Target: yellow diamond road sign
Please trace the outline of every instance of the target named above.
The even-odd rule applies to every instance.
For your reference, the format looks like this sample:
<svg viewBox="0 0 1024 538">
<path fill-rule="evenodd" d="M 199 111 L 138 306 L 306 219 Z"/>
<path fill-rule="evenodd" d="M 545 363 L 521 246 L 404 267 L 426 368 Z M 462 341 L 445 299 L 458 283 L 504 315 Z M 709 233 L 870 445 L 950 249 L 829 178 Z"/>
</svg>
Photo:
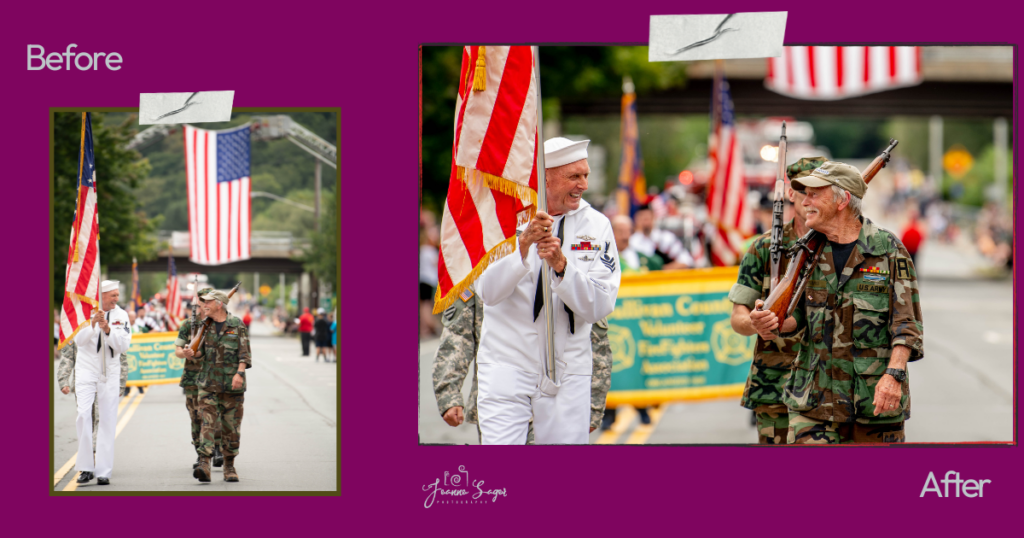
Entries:
<svg viewBox="0 0 1024 538">
<path fill-rule="evenodd" d="M 953 178 L 958 179 L 964 176 L 973 166 L 974 160 L 971 154 L 962 146 L 958 144 L 948 150 L 943 157 L 943 167 Z"/>
</svg>

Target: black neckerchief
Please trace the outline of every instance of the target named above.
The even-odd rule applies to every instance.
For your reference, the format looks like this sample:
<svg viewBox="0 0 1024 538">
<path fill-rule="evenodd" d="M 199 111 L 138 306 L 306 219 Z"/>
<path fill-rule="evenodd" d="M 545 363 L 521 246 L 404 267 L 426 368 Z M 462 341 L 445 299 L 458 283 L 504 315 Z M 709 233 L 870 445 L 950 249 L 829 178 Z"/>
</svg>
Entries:
<svg viewBox="0 0 1024 538">
<path fill-rule="evenodd" d="M 538 275 L 538 281 L 535 299 L 533 320 L 536 321 L 544 304 L 542 284 L 543 260 Z M 563 307 L 569 317 L 569 325 L 570 333 L 574 335 L 574 312 L 568 306 L 563 303 Z M 569 214 L 565 214 L 559 224 L 557 235 L 561 245 L 564 241 L 564 224 Z M 566 266 L 570 262 L 566 259 Z"/>
</svg>

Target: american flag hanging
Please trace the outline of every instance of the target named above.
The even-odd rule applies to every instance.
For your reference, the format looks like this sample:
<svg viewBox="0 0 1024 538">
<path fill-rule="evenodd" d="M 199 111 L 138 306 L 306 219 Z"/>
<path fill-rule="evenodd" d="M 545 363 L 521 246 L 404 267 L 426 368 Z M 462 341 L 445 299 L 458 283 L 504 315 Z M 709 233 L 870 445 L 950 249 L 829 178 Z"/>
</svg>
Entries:
<svg viewBox="0 0 1024 538">
<path fill-rule="evenodd" d="M 768 73 L 765 84 L 768 89 L 793 98 L 813 100 L 838 100 L 903 87 L 913 86 L 921 83 L 921 48 L 912 46 L 841 47 L 833 46 L 794 46 L 784 48 L 783 56 L 776 58 L 768 58 Z"/>
<path fill-rule="evenodd" d="M 251 189 L 250 168 L 250 127 L 246 125 L 223 131 L 211 131 L 185 126 L 184 130 L 189 207 L 190 261 L 204 265 L 220 265 L 250 258 Z"/>
<path fill-rule="evenodd" d="M 59 325 L 59 348 L 63 348 L 89 320 L 95 308 L 99 308 L 99 291 L 100 275 L 98 218 L 95 163 L 90 113 L 83 113 L 79 170 L 76 193 L 77 202 L 67 258 L 66 281 Z"/>
<path fill-rule="evenodd" d="M 518 225 L 530 219 L 535 212 L 537 183 L 536 154 L 538 145 L 537 118 L 538 99 L 534 74 L 534 56 L 531 46 L 480 47 L 464 47 L 458 95 L 456 103 L 453 154 L 449 188 L 442 217 L 435 313 L 444 310 L 481 274 L 488 264 L 514 251 L 515 231 Z"/>
<path fill-rule="evenodd" d="M 707 195 L 707 204 L 710 223 L 714 225 L 714 232 L 710 240 L 710 253 L 713 265 L 718 266 L 737 265 L 743 241 L 753 233 L 752 214 L 746 205 L 747 187 L 743 172 L 743 162 L 740 144 L 737 139 L 731 98 L 728 83 L 719 67 L 716 71 L 712 100 L 712 129 L 709 142 L 709 156 L 711 171 Z"/>
<path fill-rule="evenodd" d="M 184 311 L 182 301 L 180 295 L 180 286 L 178 277 L 176 271 L 176 267 L 173 256 L 168 256 L 168 277 L 166 295 L 166 308 L 169 321 L 169 330 L 178 330 L 184 317 Z"/>
</svg>

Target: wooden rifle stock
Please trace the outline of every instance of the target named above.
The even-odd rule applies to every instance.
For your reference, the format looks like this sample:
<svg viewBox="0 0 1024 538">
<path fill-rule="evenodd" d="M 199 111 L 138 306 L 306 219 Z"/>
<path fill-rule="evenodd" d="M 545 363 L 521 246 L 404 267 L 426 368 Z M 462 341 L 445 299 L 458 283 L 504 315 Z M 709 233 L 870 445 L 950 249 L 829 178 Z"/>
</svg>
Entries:
<svg viewBox="0 0 1024 538">
<path fill-rule="evenodd" d="M 188 347 L 192 350 L 193 354 L 197 354 L 204 341 L 207 332 L 214 322 L 211 317 L 206 317 L 202 324 L 199 328 Z M 237 283 L 227 295 L 228 299 L 232 297 L 238 289 L 241 283 Z"/>
<path fill-rule="evenodd" d="M 811 230 L 793 246 L 788 255 L 791 259 L 785 275 L 776 285 L 773 280 L 770 294 L 761 307 L 755 309 L 759 311 L 769 310 L 775 314 L 778 319 L 779 328 L 792 313 L 822 251 L 827 240 L 824 234 Z M 892 151 L 899 142 L 890 138 L 890 145 L 861 173 L 865 183 L 869 183 L 888 162 Z M 779 337 L 779 329 L 771 331 L 775 337 Z"/>
</svg>

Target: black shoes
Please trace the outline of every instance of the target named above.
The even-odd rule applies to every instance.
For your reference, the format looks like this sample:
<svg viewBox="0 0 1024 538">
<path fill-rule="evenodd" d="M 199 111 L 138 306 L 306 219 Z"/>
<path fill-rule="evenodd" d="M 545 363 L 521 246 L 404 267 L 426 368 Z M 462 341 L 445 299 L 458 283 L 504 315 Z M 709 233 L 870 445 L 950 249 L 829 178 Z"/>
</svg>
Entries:
<svg viewBox="0 0 1024 538">
<path fill-rule="evenodd" d="M 213 456 L 212 463 L 213 467 L 222 467 L 224 461 L 224 457 L 218 447 L 216 447 Z"/>
<path fill-rule="evenodd" d="M 645 425 L 651 424 L 651 419 L 648 412 L 648 408 L 638 408 L 637 411 L 640 418 L 641 423 Z"/>
<path fill-rule="evenodd" d="M 98 477 L 97 481 L 98 485 L 109 485 L 110 482 L 108 477 Z"/>
<path fill-rule="evenodd" d="M 78 484 L 84 484 L 89 482 L 94 479 L 94 474 L 91 472 L 82 471 L 77 481 Z"/>
</svg>

